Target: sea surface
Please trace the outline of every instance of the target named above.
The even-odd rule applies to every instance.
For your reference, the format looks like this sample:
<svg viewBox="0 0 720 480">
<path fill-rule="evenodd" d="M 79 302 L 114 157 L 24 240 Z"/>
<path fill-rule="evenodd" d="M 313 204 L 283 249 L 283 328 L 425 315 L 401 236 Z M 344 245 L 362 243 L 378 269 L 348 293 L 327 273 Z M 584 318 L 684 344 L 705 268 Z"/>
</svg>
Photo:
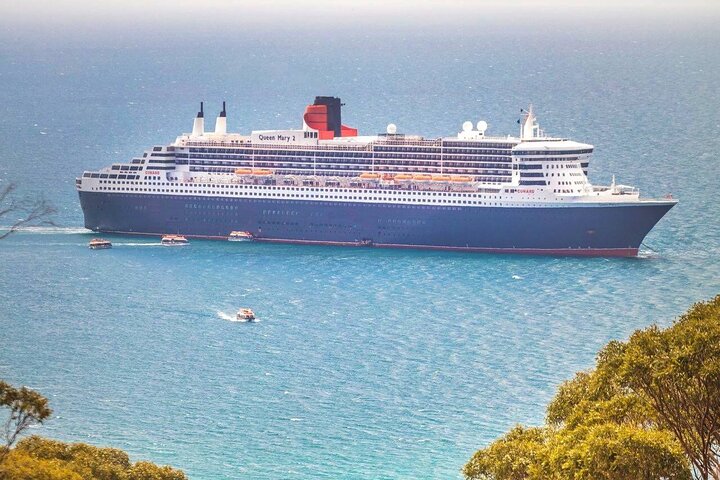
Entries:
<svg viewBox="0 0 720 480">
<path fill-rule="evenodd" d="M 326 29 L 309 35 L 289 29 L 251 30 L 130 29 L 126 34 L 97 30 L 31 35 L 9 27 L 0 31 L 0 185 L 15 181 L 19 197 L 44 197 L 57 207 L 56 225 L 28 229 L 0 242 L 0 378 L 37 389 L 50 399 L 54 417 L 34 433 L 128 450 L 132 457 L 180 467 L 193 479 L 370 479 L 461 478 L 460 469 L 472 453 L 517 423 L 542 424 L 545 406 L 560 383 L 592 365 L 598 348 L 652 323 L 666 326 L 693 303 L 720 294 L 720 32 L 711 21 L 653 26 L 638 20 L 612 26 L 548 25 L 441 28 Z M 487 120 L 490 134 L 516 134 L 519 109 L 532 103 L 546 132 L 594 144 L 589 180 L 596 184 L 621 183 L 639 186 L 643 196 L 673 195 L 680 201 L 647 237 L 639 259 L 587 259 L 192 241 L 188 247 L 164 248 L 157 239 L 111 236 L 112 250 L 90 251 L 73 179 L 84 171 L 126 160 L 189 130 L 200 100 L 205 100 L 207 129 L 226 99 L 231 131 L 299 127 L 303 109 L 317 94 L 342 97 L 344 122 L 372 135 L 394 122 L 402 132 L 435 136 L 456 134 L 464 120 Z M 251 307 L 259 317 L 257 324 L 230 321 L 238 307 Z"/>
</svg>

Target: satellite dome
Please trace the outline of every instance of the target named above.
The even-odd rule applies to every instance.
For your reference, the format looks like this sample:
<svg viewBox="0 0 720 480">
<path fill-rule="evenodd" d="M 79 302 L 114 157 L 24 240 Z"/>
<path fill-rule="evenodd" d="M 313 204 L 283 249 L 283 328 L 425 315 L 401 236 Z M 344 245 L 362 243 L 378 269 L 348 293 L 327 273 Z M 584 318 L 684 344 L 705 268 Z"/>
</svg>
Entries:
<svg viewBox="0 0 720 480">
<path fill-rule="evenodd" d="M 477 130 L 483 133 L 487 130 L 488 126 L 487 122 L 480 120 L 477 124 Z"/>
<path fill-rule="evenodd" d="M 463 123 L 462 127 L 464 132 L 468 132 L 472 131 L 473 127 L 473 126 L 472 122 L 468 121 L 467 121 Z"/>
<path fill-rule="evenodd" d="M 397 127 L 395 124 L 391 123 L 387 125 L 387 130 L 386 128 L 387 133 L 392 135 L 397 133 Z"/>
</svg>

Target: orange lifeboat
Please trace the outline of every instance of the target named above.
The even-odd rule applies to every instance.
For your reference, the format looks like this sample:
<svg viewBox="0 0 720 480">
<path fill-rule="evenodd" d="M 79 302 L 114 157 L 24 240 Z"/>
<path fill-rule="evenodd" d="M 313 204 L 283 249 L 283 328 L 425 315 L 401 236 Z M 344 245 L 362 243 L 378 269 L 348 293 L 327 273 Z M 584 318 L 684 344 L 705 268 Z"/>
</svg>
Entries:
<svg viewBox="0 0 720 480">
<path fill-rule="evenodd" d="M 473 180 L 472 177 L 468 176 L 455 176 L 451 178 L 451 181 L 461 183 L 465 183 L 470 182 Z"/>
<path fill-rule="evenodd" d="M 393 178 L 396 180 L 411 180 L 413 179 L 413 175 L 407 174 L 398 174 Z"/>
<path fill-rule="evenodd" d="M 161 241 L 162 246 L 171 246 L 186 245 L 189 243 L 185 236 L 179 235 L 175 235 L 169 234 L 171 235 L 166 235 L 162 236 Z"/>
<path fill-rule="evenodd" d="M 254 312 L 251 309 L 247 308 L 240 308 L 236 315 L 236 320 L 250 322 L 254 322 L 256 319 Z"/>
<path fill-rule="evenodd" d="M 412 177 L 414 181 L 427 181 L 432 180 L 432 176 L 427 174 L 417 174 Z"/>
<path fill-rule="evenodd" d="M 380 174 L 376 173 L 372 173 L 366 172 L 365 173 L 361 173 L 359 176 L 359 178 L 364 179 L 378 179 L 380 178 Z"/>
<path fill-rule="evenodd" d="M 246 174 L 252 174 L 252 169 L 246 168 L 239 168 L 235 170 L 235 174 L 239 175 Z"/>
<path fill-rule="evenodd" d="M 252 171 L 252 174 L 255 175 L 259 176 L 272 175 L 273 173 L 273 171 L 268 169 L 256 169 Z"/>
<path fill-rule="evenodd" d="M 451 181 L 451 177 L 447 175 L 433 175 L 432 178 L 433 181 L 442 181 L 444 182 Z"/>
</svg>

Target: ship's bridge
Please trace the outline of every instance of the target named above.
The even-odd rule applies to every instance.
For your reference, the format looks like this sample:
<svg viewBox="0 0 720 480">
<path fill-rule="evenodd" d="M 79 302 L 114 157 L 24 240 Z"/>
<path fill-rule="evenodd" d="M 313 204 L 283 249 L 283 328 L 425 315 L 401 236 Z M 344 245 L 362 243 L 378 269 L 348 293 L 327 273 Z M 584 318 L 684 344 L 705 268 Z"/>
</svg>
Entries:
<svg viewBox="0 0 720 480">
<path fill-rule="evenodd" d="M 553 155 L 565 155 L 574 154 L 579 155 L 592 153 L 594 147 L 592 145 L 561 138 L 534 138 L 530 139 L 524 139 L 512 148 L 513 155 L 518 156 L 536 156 L 540 155 L 544 156 Z"/>
<path fill-rule="evenodd" d="M 582 195 L 592 191 L 592 187 L 587 178 L 589 162 L 593 149 L 592 145 L 564 139 L 544 138 L 535 138 L 524 140 L 512 148 L 513 161 L 518 167 L 520 174 L 520 185 L 528 185 L 545 188 L 556 195 Z"/>
</svg>

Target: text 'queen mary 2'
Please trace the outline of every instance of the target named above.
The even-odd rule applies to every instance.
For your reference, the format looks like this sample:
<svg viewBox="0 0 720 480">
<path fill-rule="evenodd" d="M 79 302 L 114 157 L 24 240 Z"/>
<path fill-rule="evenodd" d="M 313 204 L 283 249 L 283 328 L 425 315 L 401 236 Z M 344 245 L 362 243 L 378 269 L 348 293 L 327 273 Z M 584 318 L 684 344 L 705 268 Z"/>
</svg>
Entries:
<svg viewBox="0 0 720 480">
<path fill-rule="evenodd" d="M 76 182 L 85 219 L 85 228 L 100 232 L 156 235 L 171 234 L 222 239 L 239 232 L 257 241 L 561 255 L 635 256 L 646 234 L 677 203 L 674 199 L 641 200 L 635 188 L 613 184 L 605 187 L 591 186 L 586 175 L 593 146 L 561 138 L 547 137 L 540 130 L 532 110 L 524 113 L 519 137 L 492 137 L 485 134 L 488 124 L 465 122 L 459 135 L 433 139 L 397 133 L 394 125 L 389 125 L 386 134 L 361 137 L 355 129 L 342 124 L 340 98 L 316 96 L 315 103 L 306 107 L 302 129 L 255 131 L 248 135 L 227 132 L 225 104 L 212 132 L 205 132 L 202 103 L 191 133 L 179 136 L 171 145 L 156 146 L 128 163 L 115 164 L 97 171 L 86 171 Z"/>
</svg>

